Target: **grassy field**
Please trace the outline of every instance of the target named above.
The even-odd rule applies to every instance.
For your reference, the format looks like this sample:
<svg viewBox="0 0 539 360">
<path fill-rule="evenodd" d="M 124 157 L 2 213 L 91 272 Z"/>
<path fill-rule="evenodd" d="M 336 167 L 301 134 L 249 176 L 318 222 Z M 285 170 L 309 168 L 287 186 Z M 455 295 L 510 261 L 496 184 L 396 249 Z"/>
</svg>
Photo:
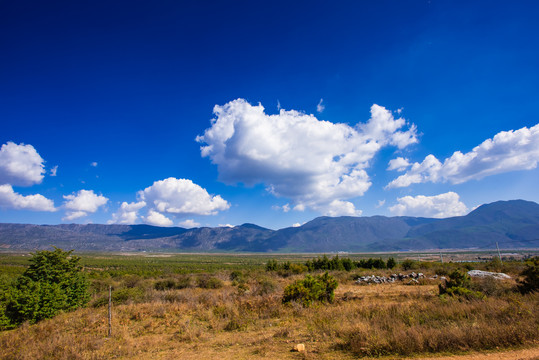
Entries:
<svg viewBox="0 0 539 360">
<path fill-rule="evenodd" d="M 315 304 L 307 309 L 296 303 L 282 304 L 283 288 L 306 275 L 292 271 L 265 271 L 265 264 L 272 258 L 278 262 L 303 263 L 313 258 L 312 254 L 294 255 L 120 254 L 79 254 L 90 279 L 92 298 L 87 307 L 33 325 L 25 324 L 14 330 L 0 332 L 0 359 L 177 359 L 351 359 L 361 357 L 386 357 L 395 358 L 465 353 L 469 351 L 491 351 L 527 347 L 536 348 L 539 329 L 539 293 L 522 295 L 514 290 L 519 274 L 525 266 L 522 261 L 488 262 L 411 262 L 405 271 L 402 262 L 406 255 L 416 260 L 418 254 L 392 254 L 399 262 L 395 269 L 355 269 L 351 271 L 331 271 L 339 284 L 332 304 Z M 474 269 L 506 272 L 512 276 L 511 280 L 498 281 L 492 280 L 474 281 L 472 287 L 486 295 L 481 298 L 471 299 L 438 295 L 439 279 L 428 279 L 434 275 L 446 275 L 456 268 L 463 270 Z M 357 285 L 353 279 L 363 275 L 388 275 L 392 273 L 407 273 L 424 272 L 426 278 L 411 286 L 405 281 L 391 284 Z M 28 254 L 0 254 L 1 282 L 10 282 L 23 272 L 28 262 Z M 109 286 L 113 288 L 113 309 L 112 336 L 108 337 L 107 297 Z M 342 256 L 357 260 L 372 257 L 386 257 L 390 255 L 355 254 Z M 291 352 L 297 343 L 305 344 L 306 352 Z M 473 258 L 487 255 L 466 253 Z M 458 253 L 459 261 L 463 260 L 464 253 Z"/>
</svg>

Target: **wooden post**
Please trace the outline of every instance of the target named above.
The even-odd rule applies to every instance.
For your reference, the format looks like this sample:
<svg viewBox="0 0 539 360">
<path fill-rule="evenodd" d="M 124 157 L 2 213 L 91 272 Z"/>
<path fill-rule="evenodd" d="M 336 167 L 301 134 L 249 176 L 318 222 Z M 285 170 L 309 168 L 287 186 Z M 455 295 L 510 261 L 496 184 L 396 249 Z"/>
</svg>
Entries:
<svg viewBox="0 0 539 360">
<path fill-rule="evenodd" d="M 440 258 L 442 265 L 443 263 L 443 256 L 441 251 L 440 253 Z"/>
<path fill-rule="evenodd" d="M 109 295 L 108 314 L 108 337 L 111 337 L 112 333 L 112 286 L 109 286 Z"/>
</svg>

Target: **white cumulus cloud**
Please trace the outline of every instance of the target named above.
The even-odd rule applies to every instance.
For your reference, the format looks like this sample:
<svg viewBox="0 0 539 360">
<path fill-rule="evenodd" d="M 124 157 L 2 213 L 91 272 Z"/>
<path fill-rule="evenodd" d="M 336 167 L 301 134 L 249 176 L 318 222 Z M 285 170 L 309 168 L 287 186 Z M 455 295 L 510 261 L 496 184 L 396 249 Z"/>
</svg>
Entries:
<svg viewBox="0 0 539 360">
<path fill-rule="evenodd" d="M 337 214 L 356 215 L 361 212 L 355 209 L 353 203 L 345 201 L 363 195 L 372 184 L 366 171 L 370 162 L 382 147 L 391 145 L 403 148 L 418 141 L 414 124 L 406 127 L 406 121 L 401 118 L 395 119 L 390 111 L 378 105 L 371 106 L 371 117 L 367 123 L 360 123 L 353 127 L 345 124 L 319 120 L 315 117 L 292 110 L 288 111 L 281 109 L 277 115 L 267 115 L 262 105 L 253 106 L 243 99 L 238 99 L 221 106 L 215 106 L 213 123 L 197 141 L 203 144 L 201 151 L 202 157 L 209 157 L 218 167 L 220 181 L 227 183 L 242 183 L 249 186 L 262 182 L 273 195 L 291 199 L 294 210 L 313 209 L 329 215 Z"/>
<path fill-rule="evenodd" d="M 488 176 L 518 170 L 528 170 L 536 168 L 539 160 L 539 124 L 529 128 L 525 127 L 517 130 L 503 131 L 495 135 L 492 139 L 488 139 L 467 153 L 457 151 L 450 157 L 441 162 L 433 155 L 429 155 L 420 163 L 414 163 L 409 171 L 390 182 L 387 187 L 392 188 L 405 187 L 415 183 L 436 182 L 450 182 L 456 185 L 473 179 L 478 180 Z"/>
<path fill-rule="evenodd" d="M 0 186 L 0 207 L 19 210 L 45 211 L 52 212 L 57 210 L 54 206 L 54 202 L 40 194 L 37 194 L 24 196 L 15 192 L 10 184 L 5 184 Z"/>
<path fill-rule="evenodd" d="M 28 186 L 41 183 L 45 173 L 44 160 L 37 152 L 32 145 L 16 144 L 12 142 L 8 142 L 3 144 L 0 150 L 0 184 L 7 184 L 19 186 Z"/>
<path fill-rule="evenodd" d="M 178 214 L 187 215 L 215 215 L 220 211 L 227 210 L 231 205 L 219 195 L 212 196 L 203 188 L 187 179 L 178 179 L 171 177 L 164 180 L 157 181 L 145 189 L 138 192 L 139 199 L 146 202 L 151 209 L 160 213 Z"/>
<path fill-rule="evenodd" d="M 411 165 L 408 160 L 408 159 L 400 157 L 395 158 L 389 161 L 389 165 L 387 169 L 388 170 L 404 171 L 405 170 Z"/>
<path fill-rule="evenodd" d="M 200 227 L 200 225 L 202 224 L 198 223 L 192 219 L 187 219 L 179 223 L 179 227 L 180 226 L 184 228 L 193 228 Z"/>
<path fill-rule="evenodd" d="M 64 195 L 63 198 L 68 201 L 64 201 L 64 206 L 67 211 L 65 216 L 62 220 L 71 220 L 82 217 L 86 216 L 90 213 L 95 213 L 98 209 L 100 207 L 104 205 L 108 202 L 108 198 L 104 197 L 105 196 L 95 194 L 92 190 L 81 190 L 76 193 L 69 195 Z"/>
<path fill-rule="evenodd" d="M 112 214 L 112 219 L 108 221 L 108 224 L 135 224 L 138 219 L 138 211 L 147 204 L 143 201 L 138 202 L 131 202 L 133 203 L 122 202 L 120 207 L 116 213 Z"/>
<path fill-rule="evenodd" d="M 360 216 L 362 213 L 362 211 L 355 208 L 354 204 L 348 201 L 338 200 L 336 199 L 329 203 L 330 204 L 316 205 L 312 206 L 313 209 L 328 216 L 336 217 L 337 216 Z"/>
<path fill-rule="evenodd" d="M 146 223 L 157 226 L 164 226 L 168 227 L 173 225 L 173 221 L 169 218 L 162 214 L 158 212 L 153 210 L 149 210 L 148 215 L 142 219 L 146 222 Z"/>
<path fill-rule="evenodd" d="M 400 216 L 418 216 L 423 217 L 444 218 L 465 215 L 468 210 L 465 204 L 461 202 L 457 193 L 453 192 L 449 192 L 434 196 L 429 196 L 419 195 L 414 197 L 408 196 L 396 199 L 399 203 L 389 208 L 392 214 Z"/>
</svg>

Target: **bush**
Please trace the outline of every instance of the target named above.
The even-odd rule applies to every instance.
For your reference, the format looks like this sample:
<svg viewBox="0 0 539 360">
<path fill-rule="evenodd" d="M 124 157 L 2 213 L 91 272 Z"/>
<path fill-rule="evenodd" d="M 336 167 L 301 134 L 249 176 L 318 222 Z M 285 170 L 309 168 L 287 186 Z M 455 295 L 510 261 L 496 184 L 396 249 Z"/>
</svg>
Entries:
<svg viewBox="0 0 539 360">
<path fill-rule="evenodd" d="M 168 279 L 164 280 L 160 280 L 155 283 L 154 286 L 155 289 L 160 291 L 174 289 L 176 288 L 176 282 L 172 279 Z"/>
<path fill-rule="evenodd" d="M 439 294 L 444 295 L 446 294 L 450 296 L 460 296 L 464 297 L 468 299 L 481 299 L 485 297 L 480 291 L 474 291 L 470 289 L 471 283 L 471 279 L 466 273 L 462 273 L 458 270 L 454 270 L 450 275 L 450 279 L 446 281 L 445 285 L 439 285 Z"/>
<path fill-rule="evenodd" d="M 69 311 L 85 305 L 89 300 L 87 277 L 82 272 L 82 267 L 79 263 L 80 257 L 70 255 L 73 251 L 64 251 L 56 247 L 54 251 L 36 251 L 30 260 L 31 264 L 10 289 L 6 297 L 4 317 L 8 318 L 12 324 L 17 325 L 26 321 L 33 323 L 52 317 L 62 311 Z"/>
<path fill-rule="evenodd" d="M 245 281 L 245 277 L 243 272 L 238 270 L 235 270 L 230 273 L 230 280 L 232 281 L 236 281 L 241 282 Z"/>
<path fill-rule="evenodd" d="M 282 301 L 284 303 L 288 303 L 292 301 L 296 301 L 300 303 L 305 307 L 309 307 L 314 301 L 327 302 L 333 302 L 334 298 L 334 291 L 338 285 L 337 281 L 330 275 L 327 272 L 323 275 L 319 275 L 314 277 L 310 275 L 306 275 L 304 279 L 296 281 L 285 288 Z"/>
<path fill-rule="evenodd" d="M 403 270 L 411 270 L 417 268 L 417 266 L 416 261 L 409 259 L 407 259 L 403 261 L 401 265 Z"/>
<path fill-rule="evenodd" d="M 521 275 L 525 278 L 517 285 L 518 290 L 523 294 L 531 293 L 535 292 L 539 290 L 539 257 L 534 257 L 530 262 L 526 264 L 526 268 L 522 271 Z"/>
<path fill-rule="evenodd" d="M 275 282 L 270 279 L 266 278 L 264 278 L 259 280 L 256 286 L 255 295 L 264 296 L 272 293 L 276 291 L 277 286 Z"/>
<path fill-rule="evenodd" d="M 283 268 L 277 271 L 278 275 L 283 277 L 287 277 L 294 274 L 300 274 L 308 271 L 308 267 L 306 265 L 294 263 L 286 262 L 283 264 Z"/>
<path fill-rule="evenodd" d="M 223 287 L 223 282 L 219 279 L 215 277 L 209 276 L 201 276 L 197 278 L 197 286 L 201 288 L 208 289 L 218 289 L 222 287 Z"/>
<path fill-rule="evenodd" d="M 266 265 L 266 271 L 277 271 L 279 268 L 279 266 L 276 260 L 272 259 L 270 259 Z"/>
<path fill-rule="evenodd" d="M 396 266 L 396 262 L 394 258 L 392 257 L 390 257 L 387 261 L 386 265 L 388 269 L 392 269 Z"/>
</svg>

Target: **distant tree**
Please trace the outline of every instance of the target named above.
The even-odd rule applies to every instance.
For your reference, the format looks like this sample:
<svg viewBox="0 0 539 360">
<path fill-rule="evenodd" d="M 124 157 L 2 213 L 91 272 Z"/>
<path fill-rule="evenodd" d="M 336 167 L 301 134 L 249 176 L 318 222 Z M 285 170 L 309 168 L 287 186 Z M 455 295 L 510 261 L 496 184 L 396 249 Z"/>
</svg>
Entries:
<svg viewBox="0 0 539 360">
<path fill-rule="evenodd" d="M 396 262 L 394 258 L 392 257 L 390 257 L 387 261 L 386 265 L 388 269 L 392 269 L 396 266 Z"/>
<path fill-rule="evenodd" d="M 401 265 L 403 270 L 407 270 L 414 269 L 416 267 L 416 263 L 415 261 L 410 259 L 407 259 L 403 261 Z"/>
<path fill-rule="evenodd" d="M 80 257 L 71 255 L 72 251 L 64 251 L 56 247 L 54 251 L 36 251 L 30 260 L 31 264 L 17 280 L 9 293 L 5 308 L 5 316 L 15 325 L 27 321 L 34 323 L 43 319 L 50 318 L 62 311 L 70 311 L 87 304 L 89 299 L 88 288 L 88 282 L 80 264 Z"/>
<path fill-rule="evenodd" d="M 354 268 L 354 264 L 353 261 L 348 258 L 345 258 L 341 260 L 341 262 L 343 266 L 344 270 L 349 271 L 350 271 Z"/>
</svg>

